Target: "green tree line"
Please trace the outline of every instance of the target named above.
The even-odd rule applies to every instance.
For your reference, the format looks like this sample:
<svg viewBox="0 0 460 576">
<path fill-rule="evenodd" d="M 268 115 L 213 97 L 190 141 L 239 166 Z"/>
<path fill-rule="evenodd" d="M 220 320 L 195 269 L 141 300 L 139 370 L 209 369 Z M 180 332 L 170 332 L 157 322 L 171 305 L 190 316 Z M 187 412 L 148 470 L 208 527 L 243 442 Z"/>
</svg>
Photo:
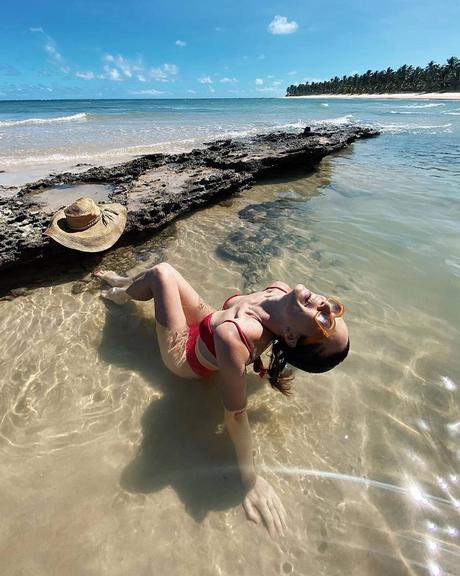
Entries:
<svg viewBox="0 0 460 576">
<path fill-rule="evenodd" d="M 450 57 L 445 65 L 437 64 L 431 61 L 424 68 L 405 65 L 394 71 L 391 67 L 381 71 L 368 70 L 365 74 L 356 74 L 340 78 L 336 76 L 328 81 L 318 82 L 307 82 L 303 84 L 288 86 L 286 96 L 294 96 L 330 94 L 367 94 L 417 92 L 429 92 L 460 91 L 460 60 L 455 57 Z"/>
</svg>

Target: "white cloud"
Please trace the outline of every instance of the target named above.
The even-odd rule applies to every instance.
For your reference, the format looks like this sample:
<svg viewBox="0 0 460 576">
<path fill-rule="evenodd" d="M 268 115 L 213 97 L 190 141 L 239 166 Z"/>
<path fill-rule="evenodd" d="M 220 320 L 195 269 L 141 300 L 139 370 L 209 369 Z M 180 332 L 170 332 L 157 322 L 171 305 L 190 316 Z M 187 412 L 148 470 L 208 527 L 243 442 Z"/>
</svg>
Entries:
<svg viewBox="0 0 460 576">
<path fill-rule="evenodd" d="M 199 78 L 198 77 L 198 82 L 202 84 L 212 84 L 213 82 L 209 75 L 206 76 L 204 75 Z"/>
<path fill-rule="evenodd" d="M 264 81 L 262 80 L 264 79 L 258 78 L 255 80 L 255 84 L 261 86 L 259 85 L 263 85 Z"/>
<path fill-rule="evenodd" d="M 157 90 L 155 89 L 146 89 L 144 90 L 136 90 L 138 91 L 133 90 L 129 91 L 129 94 L 134 95 L 143 95 L 156 96 L 166 94 L 166 92 Z"/>
<path fill-rule="evenodd" d="M 103 57 L 105 61 L 110 63 L 115 70 L 116 68 L 120 75 L 128 78 L 132 78 L 136 74 L 142 72 L 143 68 L 143 64 L 141 59 L 136 60 L 132 61 L 120 55 L 115 56 L 111 54 L 107 54 Z"/>
<path fill-rule="evenodd" d="M 65 62 L 63 57 L 59 50 L 58 50 L 56 42 L 49 35 L 44 32 L 43 28 L 39 27 L 33 27 L 28 30 L 33 33 L 38 33 L 43 36 L 45 41 L 44 46 L 45 50 L 49 56 L 52 63 L 58 67 L 61 71 L 67 74 L 71 71 L 69 66 Z"/>
<path fill-rule="evenodd" d="M 295 32 L 299 29 L 298 23 L 294 21 L 289 21 L 285 16 L 276 15 L 272 21 L 268 26 L 268 31 L 275 35 L 281 35 L 290 34 Z"/>
<path fill-rule="evenodd" d="M 176 65 L 172 64 L 166 64 L 166 63 L 161 66 L 157 68 L 152 68 L 148 71 L 148 75 L 151 79 L 163 82 L 175 81 L 175 77 L 178 73 L 179 69 Z"/>
<path fill-rule="evenodd" d="M 293 76 L 291 75 L 296 75 L 297 73 L 297 71 L 296 70 L 292 70 L 288 72 L 288 75 Z"/>
<path fill-rule="evenodd" d="M 220 81 L 221 83 L 228 84 L 238 83 L 238 79 L 234 77 L 230 78 L 228 77 L 223 77 Z"/>
<path fill-rule="evenodd" d="M 60 52 L 55 41 L 40 27 L 29 28 L 30 32 L 41 34 L 44 41 L 43 48 L 49 56 L 51 62 L 63 72 L 67 74 L 71 74 L 78 78 L 86 80 L 98 79 L 115 81 L 132 80 L 136 79 L 140 82 L 145 82 L 149 79 L 164 82 L 173 82 L 179 72 L 179 68 L 174 64 L 165 63 L 158 67 L 147 69 L 144 64 L 141 57 L 133 60 L 127 58 L 121 55 L 105 54 L 102 59 L 103 65 L 103 71 L 99 73 L 88 71 L 73 70 L 67 64 L 64 58 Z"/>
<path fill-rule="evenodd" d="M 162 67 L 166 74 L 173 75 L 177 75 L 179 70 L 177 66 L 173 64 L 169 64 L 165 63 Z"/>
<path fill-rule="evenodd" d="M 283 83 L 280 81 L 274 81 L 273 84 L 274 87 L 280 86 Z"/>
<path fill-rule="evenodd" d="M 214 93 L 215 91 L 215 89 L 211 86 L 210 85 L 208 86 L 209 90 L 210 93 Z"/>
<path fill-rule="evenodd" d="M 76 77 L 81 78 L 87 80 L 91 80 L 95 78 L 96 77 L 94 73 L 95 72 L 88 71 L 90 72 L 76 72 L 75 75 Z"/>
<path fill-rule="evenodd" d="M 127 79 L 136 79 L 141 82 L 146 82 L 147 78 L 158 81 L 165 82 L 174 81 L 180 69 L 175 65 L 166 63 L 156 68 L 146 69 L 141 58 L 135 60 L 131 60 L 120 55 L 115 56 L 107 53 L 104 57 L 104 61 L 111 64 L 104 66 L 105 76 L 108 79 L 117 81 Z"/>
<path fill-rule="evenodd" d="M 176 40 L 175 45 L 179 47 L 184 47 L 188 44 L 184 41 L 180 40 Z"/>
<path fill-rule="evenodd" d="M 196 91 L 192 89 L 188 89 L 187 92 L 189 94 L 195 95 L 196 93 Z"/>
<path fill-rule="evenodd" d="M 107 65 L 105 65 L 104 68 L 104 73 L 101 78 L 103 78 L 115 81 L 122 81 L 122 77 L 118 70 Z"/>
</svg>

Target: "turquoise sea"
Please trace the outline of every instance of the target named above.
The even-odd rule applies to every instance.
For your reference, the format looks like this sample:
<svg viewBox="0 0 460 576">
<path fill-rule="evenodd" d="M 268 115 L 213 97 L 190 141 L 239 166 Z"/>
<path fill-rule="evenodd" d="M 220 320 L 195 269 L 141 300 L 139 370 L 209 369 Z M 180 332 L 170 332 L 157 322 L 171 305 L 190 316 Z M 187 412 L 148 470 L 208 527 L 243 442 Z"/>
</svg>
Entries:
<svg viewBox="0 0 460 576">
<path fill-rule="evenodd" d="M 0 184 L 7 185 L 84 163 L 115 163 L 145 152 L 187 150 L 212 139 L 315 126 L 352 123 L 377 127 L 382 133 L 323 160 L 315 171 L 300 177 L 263 182 L 240 195 L 183 218 L 137 246 L 112 250 L 99 265 L 133 274 L 164 259 L 175 265 L 211 305 L 218 307 L 229 294 L 263 287 L 276 278 L 343 299 L 351 337 L 351 355 L 338 369 L 323 375 L 296 374 L 293 397 L 286 399 L 252 374 L 248 376 L 249 408 L 259 471 L 272 485 L 287 508 L 291 529 L 283 540 L 273 543 L 264 529 L 245 520 L 238 485 L 231 471 L 235 460 L 223 429 L 217 382 L 184 382 L 168 373 L 162 365 L 154 333 L 151 302 L 118 307 L 101 302 L 98 284 L 86 276 L 90 268 L 40 287 L 12 301 L 0 301 L 0 455 L 0 507 L 2 514 L 1 574 L 123 575 L 128 574 L 250 575 L 381 576 L 456 576 L 460 562 L 460 134 L 460 102 L 415 100 L 317 100 L 274 99 L 0 102 Z"/>
<path fill-rule="evenodd" d="M 435 145 L 435 153 L 441 147 L 448 155 L 456 150 L 455 143 L 459 141 L 460 101 L 323 100 L 270 99 L 139 100 L 0 101 L 0 169 L 74 162 L 114 162 L 131 154 L 141 154 L 154 149 L 166 151 L 179 148 L 186 148 L 216 137 L 236 137 L 272 130 L 294 130 L 309 125 L 357 123 L 374 125 L 388 135 L 400 135 L 399 141 L 417 135 L 416 141 L 423 147 Z M 444 153 L 436 156 L 437 161 L 447 160 Z"/>
</svg>

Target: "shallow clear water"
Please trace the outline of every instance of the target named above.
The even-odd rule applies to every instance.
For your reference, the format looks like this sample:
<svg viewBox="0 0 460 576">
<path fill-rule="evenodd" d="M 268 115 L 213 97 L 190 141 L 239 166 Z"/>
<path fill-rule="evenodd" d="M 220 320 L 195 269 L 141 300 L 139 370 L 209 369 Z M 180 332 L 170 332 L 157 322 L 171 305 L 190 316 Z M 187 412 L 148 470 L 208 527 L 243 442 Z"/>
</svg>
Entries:
<svg viewBox="0 0 460 576">
<path fill-rule="evenodd" d="M 267 285 L 273 279 L 304 283 L 318 291 L 337 295 L 346 303 L 353 351 L 343 365 L 326 375 L 297 374 L 293 396 L 287 400 L 253 375 L 249 375 L 250 411 L 260 473 L 272 483 L 288 510 L 291 531 L 280 543 L 273 543 L 263 529 L 245 521 L 231 447 L 221 425 L 222 417 L 216 382 L 180 381 L 162 366 L 155 337 L 151 303 L 105 306 L 96 283 L 85 278 L 86 269 L 72 275 L 75 279 L 42 287 L 10 302 L 0 302 L 0 344 L 1 386 L 0 407 L 2 574 L 111 574 L 142 573 L 203 574 L 437 575 L 458 573 L 460 492 L 459 327 L 460 250 L 459 131 L 454 121 L 450 128 L 389 130 L 377 139 L 359 142 L 347 151 L 324 160 L 312 175 L 291 181 L 263 183 L 237 197 L 180 220 L 143 245 L 116 250 L 105 257 L 102 265 L 133 274 L 163 259 L 175 265 L 212 305 L 218 307 L 229 294 Z M 415 111 L 413 102 L 382 103 L 392 110 Z M 341 103 L 343 115 L 357 114 L 353 103 Z M 420 108 L 422 114 L 439 114 L 442 107 Z M 441 123 L 439 118 L 421 118 L 418 125 Z"/>
<path fill-rule="evenodd" d="M 89 184 L 82 184 L 80 185 L 62 185 L 52 188 L 47 189 L 31 194 L 34 201 L 40 204 L 42 210 L 49 213 L 53 213 L 64 206 L 70 205 L 79 198 L 84 197 L 91 197 L 96 203 L 105 203 L 110 202 L 109 194 L 113 191 L 113 187 L 109 185 Z"/>
</svg>

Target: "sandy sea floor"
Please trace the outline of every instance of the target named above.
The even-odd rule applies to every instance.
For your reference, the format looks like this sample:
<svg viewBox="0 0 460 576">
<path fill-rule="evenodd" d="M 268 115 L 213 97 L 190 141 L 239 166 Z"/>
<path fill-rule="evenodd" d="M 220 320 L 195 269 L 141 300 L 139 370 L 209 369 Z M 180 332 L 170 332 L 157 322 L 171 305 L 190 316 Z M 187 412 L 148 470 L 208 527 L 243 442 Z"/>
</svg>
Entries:
<svg viewBox="0 0 460 576">
<path fill-rule="evenodd" d="M 0 447 L 2 458 L 0 477 L 0 570 L 4 576 L 167 574 L 212 575 L 285 574 L 339 576 L 454 574 L 458 571 L 460 491 L 458 470 L 460 421 L 458 398 L 460 374 L 455 345 L 459 340 L 458 306 L 446 307 L 458 287 L 458 277 L 437 256 L 440 241 L 451 246 L 451 260 L 457 257 L 448 203 L 422 230 L 419 220 L 424 215 L 414 208 L 403 218 L 418 176 L 405 175 L 405 168 L 373 171 L 376 159 L 384 157 L 384 138 L 324 160 L 317 172 L 294 181 L 262 183 L 243 195 L 184 218 L 140 246 L 115 250 L 103 258 L 102 266 L 133 274 L 164 259 L 176 266 L 213 306 L 218 307 L 229 294 L 262 286 L 274 279 L 305 283 L 323 292 L 337 294 L 346 302 L 352 345 L 351 355 L 339 369 L 321 376 L 297 374 L 293 397 L 286 399 L 253 374 L 248 375 L 249 407 L 260 473 L 272 483 L 289 513 L 289 533 L 279 542 L 272 541 L 265 530 L 248 522 L 240 505 L 241 493 L 232 447 L 222 425 L 222 413 L 216 381 L 184 381 L 171 375 L 162 365 L 158 351 L 151 303 L 131 303 L 121 308 L 99 299 L 99 284 L 87 276 L 92 267 L 70 270 L 67 280 L 50 283 L 10 302 L 0 301 L 1 348 Z M 434 233 L 443 217 L 443 237 L 428 245 L 423 238 Z M 423 213 L 436 201 L 427 194 Z M 377 194 L 384 184 L 391 194 Z"/>
</svg>

